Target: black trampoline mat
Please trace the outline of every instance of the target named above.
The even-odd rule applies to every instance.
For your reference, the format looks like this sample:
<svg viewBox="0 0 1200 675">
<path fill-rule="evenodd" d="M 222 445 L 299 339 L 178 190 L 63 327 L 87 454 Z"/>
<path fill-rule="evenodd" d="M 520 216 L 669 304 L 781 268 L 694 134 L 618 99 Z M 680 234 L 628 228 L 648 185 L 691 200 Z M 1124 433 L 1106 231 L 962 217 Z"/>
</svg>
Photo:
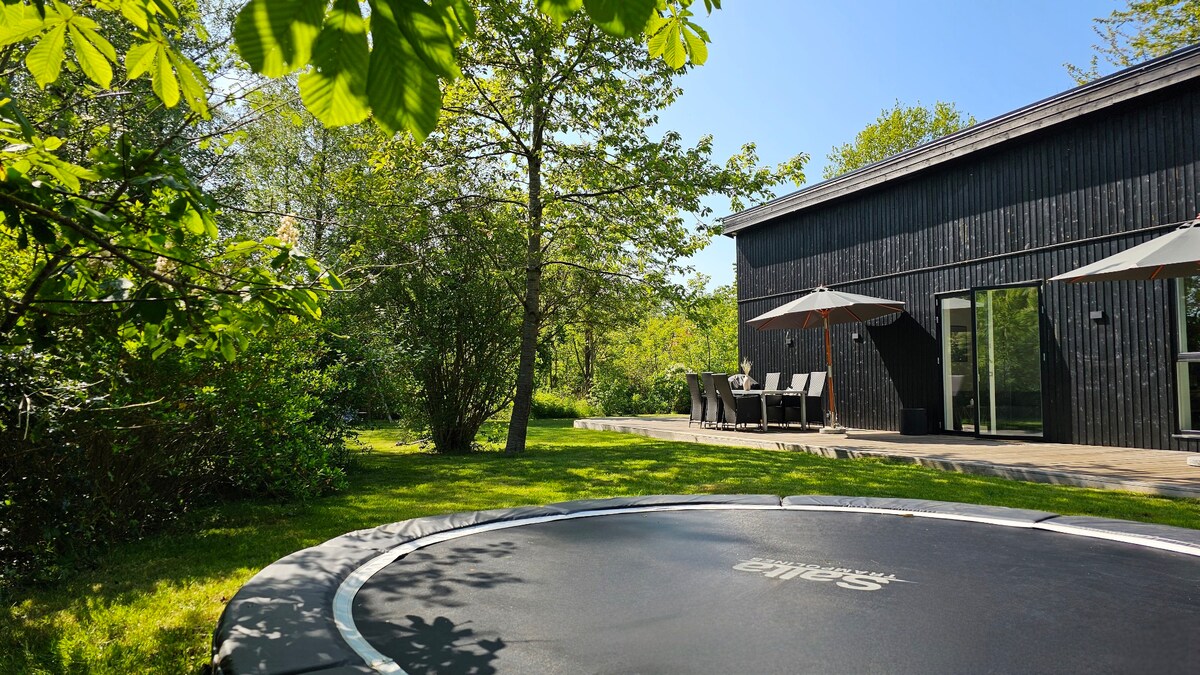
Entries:
<svg viewBox="0 0 1200 675">
<path fill-rule="evenodd" d="M 529 524 L 466 535 L 417 550 L 387 565 L 364 584 L 353 601 L 353 618 L 363 638 L 409 673 L 773 673 L 1200 672 L 1200 559 L 1185 554 L 1060 533 L 979 523 L 873 513 L 731 509 L 624 513 Z"/>
</svg>

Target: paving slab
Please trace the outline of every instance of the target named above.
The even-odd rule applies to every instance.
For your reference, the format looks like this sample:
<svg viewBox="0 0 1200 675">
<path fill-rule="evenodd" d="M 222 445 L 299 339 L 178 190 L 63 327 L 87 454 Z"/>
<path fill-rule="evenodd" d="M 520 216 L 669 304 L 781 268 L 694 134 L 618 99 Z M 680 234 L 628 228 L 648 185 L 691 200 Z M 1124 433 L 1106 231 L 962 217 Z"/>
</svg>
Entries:
<svg viewBox="0 0 1200 675">
<path fill-rule="evenodd" d="M 904 436 L 895 432 L 851 429 L 844 435 L 828 435 L 802 430 L 738 431 L 705 428 L 689 424 L 686 417 L 608 417 L 575 420 L 575 428 L 621 432 L 674 441 L 803 452 L 834 458 L 881 457 L 951 471 L 1046 483 L 1128 491 L 1176 497 L 1200 499 L 1200 467 L 1188 462 L 1199 453 L 997 439 L 980 439 L 947 435 Z"/>
</svg>

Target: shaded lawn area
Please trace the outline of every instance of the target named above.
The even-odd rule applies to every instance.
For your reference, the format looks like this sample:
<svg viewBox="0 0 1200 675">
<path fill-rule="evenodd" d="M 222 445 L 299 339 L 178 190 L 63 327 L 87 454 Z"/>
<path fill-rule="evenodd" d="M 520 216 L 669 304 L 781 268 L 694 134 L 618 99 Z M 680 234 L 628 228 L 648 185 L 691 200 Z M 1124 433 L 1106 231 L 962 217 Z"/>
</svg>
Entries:
<svg viewBox="0 0 1200 675">
<path fill-rule="evenodd" d="M 1129 519 L 1200 528 L 1200 501 L 1020 482 L 944 472 L 880 460 L 831 460 L 807 454 L 686 444 L 615 433 L 572 429 L 570 420 L 533 421 L 526 454 L 512 459 L 495 453 L 443 457 L 425 453 L 413 446 L 396 446 L 403 433 L 391 428 L 363 432 L 362 438 L 372 449 L 352 473 L 349 491 L 297 505 L 256 502 L 230 503 L 191 514 L 165 534 L 115 547 L 92 567 L 61 583 L 29 591 L 9 601 L 0 617 L 0 673 L 127 672 L 199 673 L 207 670 L 211 633 L 226 600 L 259 569 L 287 554 L 351 530 L 432 514 L 611 496 L 690 493 L 824 494 L 902 497 L 966 502 Z"/>
</svg>

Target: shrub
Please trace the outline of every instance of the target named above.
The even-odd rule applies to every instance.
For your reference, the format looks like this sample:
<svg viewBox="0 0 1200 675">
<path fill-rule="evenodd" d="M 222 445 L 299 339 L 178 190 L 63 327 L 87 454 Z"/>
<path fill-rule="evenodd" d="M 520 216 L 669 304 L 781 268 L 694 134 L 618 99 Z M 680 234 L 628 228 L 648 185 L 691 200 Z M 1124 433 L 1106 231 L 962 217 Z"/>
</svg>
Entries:
<svg viewBox="0 0 1200 675">
<path fill-rule="evenodd" d="M 672 365 L 662 371 L 643 377 L 632 378 L 620 371 L 608 371 L 599 376 L 591 392 L 592 401 L 608 415 L 661 414 L 687 412 L 690 404 L 690 396 L 687 389 L 685 375 L 686 369 L 680 365 Z"/>
<path fill-rule="evenodd" d="M 589 397 L 589 401 L 602 410 L 605 415 L 613 415 L 618 416 L 636 414 L 636 406 L 634 402 L 634 389 L 629 382 L 621 378 L 598 378 L 591 390 Z"/>
<path fill-rule="evenodd" d="M 547 392 L 535 392 L 532 403 L 531 416 L 535 419 L 550 419 L 554 418 L 567 419 L 576 419 L 595 416 L 599 413 L 588 401 L 570 396 Z"/>
<path fill-rule="evenodd" d="M 470 211 L 439 215 L 419 209 L 428 219 L 417 218 L 409 222 L 403 236 L 391 227 L 368 228 L 363 243 L 369 267 L 384 267 L 343 309 L 345 321 L 353 322 L 355 334 L 370 334 L 366 351 L 374 355 L 362 362 L 372 366 L 367 382 L 377 373 L 385 373 L 394 387 L 402 391 L 394 410 L 407 424 L 427 430 L 435 453 L 464 453 L 476 450 L 476 437 L 484 422 L 509 403 L 516 374 L 520 336 L 520 305 L 513 302 L 509 289 L 515 281 L 515 268 L 488 263 L 523 254 L 524 240 L 510 233 L 493 232 L 494 222 L 484 227 Z"/>
<path fill-rule="evenodd" d="M 179 350 L 168 352 L 155 361 L 131 355 L 115 340 L 86 338 L 81 332 L 59 331 L 56 344 L 39 351 L 29 347 L 0 352 L 0 481 L 6 488 L 0 500 L 0 589 L 20 579 L 52 579 L 114 540 L 141 535 L 194 506 L 221 496 L 244 495 L 306 498 L 344 485 L 343 466 L 348 462 L 338 359 L 312 335 L 293 330 L 290 334 L 255 340 L 231 363 L 202 360 Z"/>
<path fill-rule="evenodd" d="M 655 375 L 648 383 L 646 395 L 646 414 L 659 413 L 687 413 L 690 407 L 690 395 L 687 388 L 686 379 L 686 369 L 681 365 L 676 364 Z"/>
</svg>

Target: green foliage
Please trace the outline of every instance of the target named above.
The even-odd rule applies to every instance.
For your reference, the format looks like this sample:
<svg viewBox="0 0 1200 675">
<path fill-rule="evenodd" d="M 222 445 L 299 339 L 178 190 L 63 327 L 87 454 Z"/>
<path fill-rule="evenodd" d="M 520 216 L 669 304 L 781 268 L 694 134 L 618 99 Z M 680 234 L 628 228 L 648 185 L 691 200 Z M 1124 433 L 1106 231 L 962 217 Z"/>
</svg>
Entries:
<svg viewBox="0 0 1200 675">
<path fill-rule="evenodd" d="M 625 372 L 601 367 L 591 393 L 592 400 L 608 415 L 668 414 L 686 412 L 689 404 L 689 393 L 686 385 L 685 374 L 689 369 L 680 364 L 673 364 L 657 371 L 647 371 L 643 374 Z"/>
<path fill-rule="evenodd" d="M 656 414 L 687 412 L 690 400 L 685 377 L 686 372 L 735 372 L 737 364 L 737 320 L 736 295 L 732 286 L 720 287 L 709 293 L 702 288 L 705 281 L 702 277 L 694 281 L 689 293 L 670 304 L 653 304 L 641 309 L 625 303 L 621 311 L 626 320 L 606 323 L 601 315 L 592 315 L 588 324 L 566 328 L 551 337 L 549 353 L 543 357 L 542 387 L 554 387 L 565 396 L 584 396 L 607 415 Z"/>
<path fill-rule="evenodd" d="M 1095 19 L 1093 29 L 1102 42 L 1093 46 L 1094 54 L 1087 67 L 1065 64 L 1069 74 L 1080 86 L 1100 77 L 1100 57 L 1109 65 L 1126 68 L 1186 46 L 1200 43 L 1200 0 L 1130 0 L 1124 8 L 1114 10 L 1109 16 Z"/>
<path fill-rule="evenodd" d="M 460 453 L 474 450 L 474 438 L 485 421 L 508 405 L 515 368 L 518 321 L 499 273 L 463 264 L 465 252 L 452 245 L 442 249 L 424 248 L 407 265 L 379 276 L 370 294 L 363 298 L 379 316 L 382 328 L 391 341 L 389 364 L 409 385 L 400 410 L 409 424 L 427 428 L 436 453 Z M 399 262 L 404 254 L 392 249 L 388 259 Z"/>
<path fill-rule="evenodd" d="M 172 352 L 154 362 L 133 357 L 100 326 L 85 329 L 58 329 L 54 348 L 0 352 L 0 481 L 7 487 L 0 509 L 0 587 L 22 580 L 55 578 L 89 559 L 113 540 L 143 535 L 191 508 L 225 494 L 307 498 L 344 486 L 346 423 L 339 397 L 343 388 L 337 358 L 308 333 L 292 330 L 277 341 L 253 340 L 242 357 L 229 365 L 202 359 L 188 352 Z"/>
<path fill-rule="evenodd" d="M 322 295 L 341 284 L 298 245 L 294 224 L 285 218 L 259 238 L 246 236 L 235 218 L 218 206 L 197 166 L 207 166 L 215 155 L 198 146 L 219 135 L 206 81 L 222 59 L 208 59 L 203 73 L 188 54 L 198 54 L 207 40 L 194 4 L 179 12 L 168 0 L 99 2 L 38 4 L 5 3 L 0 28 L 0 172 L 0 484 L 6 486 L 0 514 L 0 582 L 54 577 L 82 563 L 113 540 L 141 535 L 194 506 L 230 494 L 263 494 L 300 499 L 341 486 L 344 451 L 339 358 L 292 323 L 320 317 Z"/>
<path fill-rule="evenodd" d="M 404 21 L 405 15 L 397 16 L 389 2 L 379 1 L 374 6 L 372 35 L 376 38 L 367 75 L 366 92 L 376 123 L 390 135 L 405 129 L 421 137 L 437 125 L 441 98 L 439 76 L 453 78 L 459 74 L 451 44 L 441 37 L 455 42 L 474 30 L 475 16 L 469 5 L 465 3 L 460 15 L 465 23 L 445 22 L 449 35 L 438 37 L 438 41 L 425 43 L 425 54 L 418 53 L 418 35 L 412 20 Z"/>
<path fill-rule="evenodd" d="M 892 109 L 883 109 L 877 119 L 857 134 L 853 143 L 844 144 L 833 148 L 827 157 L 829 162 L 823 171 L 823 178 L 829 179 L 879 161 L 975 124 L 975 118 L 958 110 L 954 104 L 937 101 L 931 109 L 919 105 L 903 106 L 898 100 Z"/>
<path fill-rule="evenodd" d="M 287 315 L 320 317 L 320 292 L 340 284 L 312 258 L 280 238 L 220 240 L 211 202 L 192 181 L 177 157 L 135 148 L 128 135 L 121 134 L 114 148 L 95 148 L 89 168 L 60 161 L 48 148 L 57 147 L 58 139 L 52 136 L 19 150 L 14 128 L 0 123 L 0 142 L 7 142 L 12 160 L 0 190 L 4 219 L 0 226 L 0 236 L 32 254 L 3 299 L 7 314 L 0 323 L 0 338 L 10 343 L 41 340 L 52 317 L 107 310 L 120 318 L 118 334 L 158 356 L 172 346 L 190 346 L 230 358 L 253 336 Z M 94 208 L 95 198 L 79 193 L 81 180 L 114 183 L 116 193 L 104 211 Z M 57 182 L 67 190 L 51 188 Z"/>
<path fill-rule="evenodd" d="M 302 98 L 308 109 L 330 126 L 339 126 L 357 123 L 366 119 L 369 114 L 366 96 L 366 86 L 369 52 L 366 25 L 357 0 L 336 0 L 326 16 L 324 25 L 313 46 L 313 68 L 301 74 L 298 80 Z"/>
<path fill-rule="evenodd" d="M 178 51 L 168 36 L 189 30 L 189 17 L 178 10 L 170 0 L 103 0 L 74 7 L 67 2 L 52 0 L 48 3 L 20 2 L 5 3 L 0 24 L 0 48 L 32 41 L 25 59 L 25 65 L 40 87 L 44 88 L 60 79 L 69 44 L 74 58 L 73 64 L 101 89 L 110 89 L 112 82 L 114 65 L 124 61 L 129 81 L 145 76 L 151 79 L 154 92 L 167 108 L 179 104 L 181 90 L 188 105 L 196 114 L 207 116 L 209 112 L 205 92 L 208 86 L 207 80 L 193 62 Z M 128 43 L 124 58 L 120 58 L 112 41 L 105 37 L 105 32 Z M 106 20 L 107 24 L 103 29 L 98 19 Z"/>
<path fill-rule="evenodd" d="M 246 117 L 235 130 L 213 145 L 220 154 L 211 160 L 223 166 L 212 182 L 214 195 L 228 206 L 234 231 L 245 237 L 262 238 L 284 231 L 293 247 L 327 262 L 327 266 L 339 265 L 339 253 L 350 244 L 341 223 L 356 223 L 369 215 L 352 208 L 350 204 L 362 202 L 376 185 L 365 178 L 370 174 L 372 154 L 379 149 L 378 134 L 365 125 L 332 129 L 321 124 L 299 102 L 295 82 L 272 81 L 245 98 Z M 280 214 L 294 214 L 283 218 L 289 225 L 283 229 Z"/>
<path fill-rule="evenodd" d="M 694 15 L 687 9 L 688 3 L 680 3 L 680 5 L 670 5 L 665 16 L 657 12 L 652 14 L 646 28 L 650 57 L 661 58 L 672 68 L 679 69 L 689 62 L 696 66 L 705 64 L 708 55 L 707 44 L 711 41 L 706 31 L 689 19 Z"/>
<path fill-rule="evenodd" d="M 252 0 L 239 12 L 233 32 L 240 53 L 254 71 L 270 77 L 281 77 L 301 70 L 300 83 L 305 105 L 320 120 L 330 126 L 353 124 L 370 117 L 389 135 L 403 129 L 422 139 L 435 129 L 442 102 L 439 80 L 448 84 L 461 75 L 455 48 L 476 35 L 476 9 L 473 0 L 369 0 L 371 23 L 364 21 L 358 2 L 299 0 Z M 560 25 L 582 12 L 593 24 L 614 37 L 629 38 L 645 34 L 653 54 L 666 60 L 674 68 L 682 68 L 688 61 L 699 66 L 707 57 L 708 34 L 689 19 L 691 0 L 535 0 L 498 11 L 539 13 Z M 717 0 L 704 0 L 709 13 L 721 6 Z"/>
<path fill-rule="evenodd" d="M 460 453 L 475 450 L 474 438 L 483 423 L 509 404 L 515 370 L 520 310 L 510 290 L 520 273 L 505 264 L 521 247 L 504 210 L 481 209 L 460 195 L 489 193 L 488 176 L 465 172 L 459 146 L 436 136 L 419 145 L 403 137 L 378 147 L 372 161 L 377 170 L 354 183 L 363 200 L 383 192 L 389 195 L 388 207 L 364 210 L 352 243 L 343 254 L 348 263 L 360 268 L 354 279 L 363 285 L 356 296 L 338 304 L 338 319 L 352 325 L 363 343 L 360 353 L 361 362 L 381 364 L 366 379 L 382 377 L 393 383 L 397 395 L 370 397 L 402 416 L 410 426 L 426 430 L 437 453 Z M 377 136 L 362 141 L 379 144 Z"/>
<path fill-rule="evenodd" d="M 68 35 L 80 69 L 95 83 L 105 89 L 110 86 L 112 78 L 111 62 L 116 60 L 115 48 L 96 31 L 98 24 L 89 18 L 78 15 L 67 5 L 55 2 L 45 8 L 45 16 L 41 27 L 44 33 L 26 57 L 26 65 L 42 88 L 58 80 L 65 56 L 66 39 Z M 24 5 L 20 5 L 13 13 L 24 13 L 19 20 L 22 24 L 29 15 Z M 8 41 L 0 37 L 0 45 Z"/>
<path fill-rule="evenodd" d="M 530 416 L 534 419 L 576 419 L 589 417 L 601 414 L 599 410 L 586 400 L 566 395 L 547 392 L 536 392 L 533 398 Z"/>
<path fill-rule="evenodd" d="M 203 415 L 209 422 L 210 442 L 220 448 L 216 467 L 228 489 L 240 494 L 302 500 L 344 488 L 344 469 L 350 457 L 344 439 L 353 418 L 344 403 L 341 357 L 306 329 L 281 330 L 270 340 L 256 340 L 239 361 L 214 369 L 189 363 L 195 375 L 185 371 L 180 379 L 196 386 L 196 378 L 211 374 L 212 381 L 178 397 L 200 411 L 190 411 L 191 416 Z"/>
<path fill-rule="evenodd" d="M 656 0 L 584 0 L 583 5 L 587 14 L 596 25 L 609 34 L 618 37 L 634 37 L 643 31 L 660 3 Z"/>
<path fill-rule="evenodd" d="M 339 280 L 285 237 L 251 238 L 237 235 L 196 176 L 188 156 L 195 152 L 183 139 L 209 111 L 206 77 L 176 42 L 194 45 L 204 38 L 193 9 L 181 14 L 168 0 L 124 0 L 74 8 L 63 1 L 46 5 L 44 18 L 34 6 L 24 3 L 5 5 L 0 37 L 6 61 L 24 54 L 27 71 L 13 70 L 14 77 L 0 86 L 20 98 L 0 98 L 0 239 L 23 256 L 0 294 L 0 344 L 41 346 L 55 325 L 77 316 L 116 315 L 116 335 L 157 357 L 172 347 L 190 347 L 231 359 L 250 339 L 283 319 L 319 318 L 321 294 L 340 287 Z M 122 61 L 128 70 L 116 80 L 135 94 L 126 105 L 119 97 L 96 97 L 97 87 L 108 88 Z M 165 115 L 152 102 L 156 98 L 170 110 L 183 97 L 191 114 L 175 110 Z"/>
</svg>

